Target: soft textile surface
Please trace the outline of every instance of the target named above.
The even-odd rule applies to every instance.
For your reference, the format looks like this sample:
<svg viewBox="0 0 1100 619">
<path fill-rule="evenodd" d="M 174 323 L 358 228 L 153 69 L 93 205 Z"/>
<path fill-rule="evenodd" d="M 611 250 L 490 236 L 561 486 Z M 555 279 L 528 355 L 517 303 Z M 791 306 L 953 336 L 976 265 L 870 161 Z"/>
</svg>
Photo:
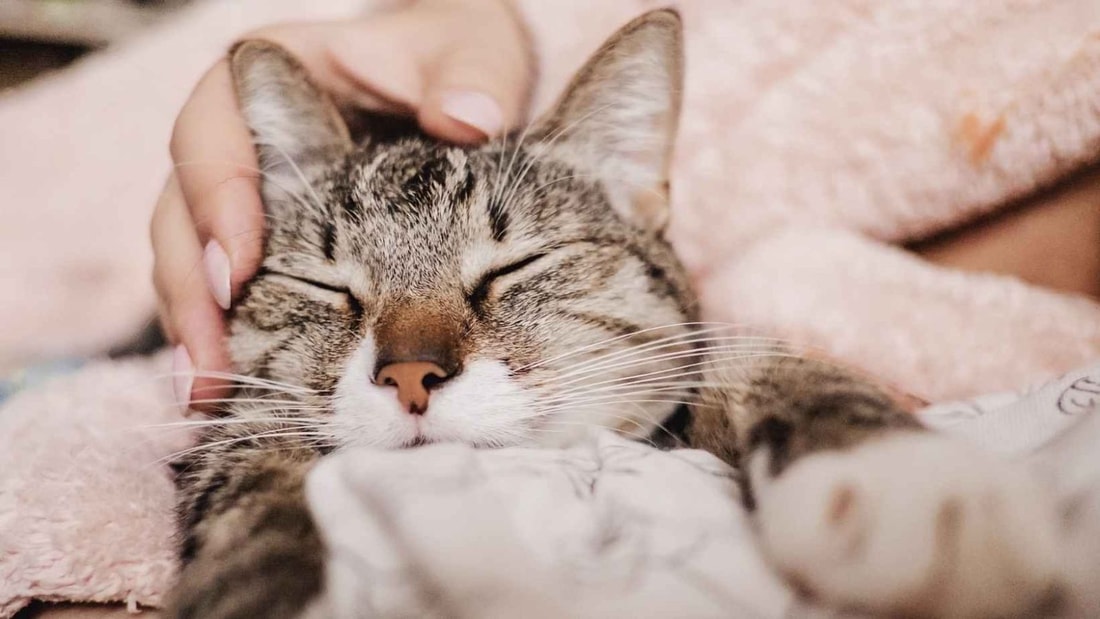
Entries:
<svg viewBox="0 0 1100 619">
<path fill-rule="evenodd" d="M 308 495 L 332 554 L 327 614 L 353 618 L 355 609 L 376 608 L 382 615 L 415 609 L 447 616 L 540 616 L 719 617 L 739 608 L 743 617 L 781 617 L 796 601 L 759 556 L 727 468 L 709 454 L 688 450 L 664 452 L 608 435 L 568 450 L 512 449 L 489 451 L 442 445 L 401 452 L 347 451 L 325 461 L 309 479 Z M 119 601 L 158 606 L 173 579 L 172 484 L 164 458 L 188 445 L 188 432 L 170 424 L 181 418 L 168 393 L 168 358 L 163 355 L 145 360 L 95 365 L 13 398 L 0 411 L 0 617 L 8 617 L 31 599 Z M 929 423 L 980 447 L 1031 460 L 1066 506 L 1076 506 L 1065 554 L 1084 602 L 1100 608 L 1095 578 L 1100 572 L 1100 428 L 1100 366 L 1094 366 L 1021 396 L 1010 392 L 926 409 L 921 416 Z"/>
<path fill-rule="evenodd" d="M 708 617 L 772 616 L 791 603 L 791 595 L 756 552 L 747 515 L 736 502 L 737 487 L 727 467 L 704 451 L 684 450 L 664 452 L 608 434 L 569 450 L 509 449 L 485 452 L 455 445 L 404 452 L 351 451 L 325 461 L 310 477 L 307 494 L 333 555 L 328 564 L 329 608 L 325 615 L 350 619 L 372 608 L 379 616 Z"/>
<path fill-rule="evenodd" d="M 410 452 L 349 451 L 327 460 L 311 474 L 307 493 L 327 543 L 335 549 L 330 564 L 327 616 L 354 619 L 370 608 L 380 616 L 699 617 L 787 617 L 798 602 L 769 571 L 754 547 L 748 519 L 735 501 L 736 490 L 722 463 L 704 452 L 681 450 L 664 453 L 608 435 L 592 443 L 562 452 L 513 449 L 488 452 L 457 446 L 434 446 Z M 1009 393 L 991 400 L 941 405 L 921 413 L 932 424 L 1012 456 L 1031 459 L 1038 474 L 1050 477 L 1064 506 L 1078 510 L 1065 529 L 1069 539 L 1062 557 L 1072 574 L 1074 609 L 1100 611 L 1100 420 L 1100 365 L 1042 388 L 1021 400 Z"/>
<path fill-rule="evenodd" d="M 8 617 L 33 598 L 54 601 L 119 601 L 156 605 L 175 573 L 172 512 L 174 487 L 164 457 L 188 446 L 191 436 L 177 429 L 150 427 L 180 420 L 179 408 L 171 403 L 170 356 L 164 354 L 154 359 L 95 364 L 12 398 L 0 407 L 0 617 Z"/>
<path fill-rule="evenodd" d="M 674 173 L 673 239 L 696 275 L 708 318 L 752 325 L 812 345 L 931 401 L 1005 389 L 1050 377 L 1100 356 L 1100 304 L 1044 291 L 1005 277 L 953 273 L 894 252 L 887 245 L 926 235 L 995 209 L 1098 158 L 1100 130 L 1100 3 L 1090 0 L 896 0 L 891 2 L 794 0 L 694 0 L 680 4 L 686 23 L 688 78 Z M 0 99 L 0 209 L 0 278 L 8 295 L 0 305 L 0 370 L 55 356 L 99 350 L 136 330 L 153 309 L 146 225 L 169 164 L 166 149 L 173 116 L 198 77 L 234 36 L 256 25 L 294 18 L 327 18 L 355 13 L 364 0 L 203 2 L 174 21 L 64 73 Z M 658 0 L 517 0 L 531 25 L 543 65 L 536 103 L 544 108 L 573 70 L 616 26 Z"/>
<path fill-rule="evenodd" d="M 931 401 L 1010 389 L 1083 365 L 1100 355 L 1100 306 L 1088 300 L 1046 292 L 1009 278 L 944 271 L 889 246 L 992 211 L 1096 158 L 1100 141 L 1100 6 L 1093 0 L 897 0 L 892 2 L 791 0 L 694 0 L 681 3 L 687 28 L 688 84 L 675 168 L 673 237 L 696 275 L 708 319 L 749 324 L 824 350 Z M 0 279 L 6 294 L 0 307 L 0 370 L 22 367 L 33 361 L 97 351 L 136 331 L 153 309 L 146 225 L 169 163 L 166 148 L 173 115 L 202 71 L 237 33 L 272 20 L 348 16 L 361 6 L 360 0 L 202 2 L 165 26 L 0 100 Z M 181 432 L 132 428 L 173 418 L 159 369 L 138 363 L 94 365 L 11 400 L 0 409 L 0 609 L 9 614 L 29 597 L 157 603 L 170 578 L 167 533 L 171 487 L 165 471 L 147 464 L 180 448 Z M 645 0 L 522 0 L 544 63 L 537 100 L 543 107 L 575 67 L 614 27 L 653 2 Z"/>
</svg>

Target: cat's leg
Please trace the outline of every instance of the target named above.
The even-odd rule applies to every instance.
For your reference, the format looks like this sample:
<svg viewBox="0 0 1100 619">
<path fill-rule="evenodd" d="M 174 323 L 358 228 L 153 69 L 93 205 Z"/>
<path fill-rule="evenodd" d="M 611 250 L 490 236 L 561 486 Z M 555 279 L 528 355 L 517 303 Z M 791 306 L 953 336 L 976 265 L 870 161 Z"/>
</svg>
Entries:
<svg viewBox="0 0 1100 619">
<path fill-rule="evenodd" d="M 710 450 L 741 469 L 747 478 L 746 501 L 753 510 L 763 551 L 790 582 L 809 596 L 827 604 L 892 615 L 942 617 L 1038 617 L 1049 611 L 1060 596 L 1054 505 L 1032 479 L 1010 463 L 925 429 L 876 387 L 830 365 L 808 360 L 777 356 L 710 376 L 724 387 L 707 394 L 697 410 L 690 435 L 693 446 Z"/>
<path fill-rule="evenodd" d="M 209 452 L 191 462 L 181 476 L 179 512 L 181 529 L 183 569 L 165 614 L 172 619 L 207 619 L 286 618 L 302 616 L 321 590 L 323 575 L 322 545 L 306 504 L 303 491 L 304 476 L 315 456 L 311 451 L 278 445 L 263 446 L 261 440 L 245 446 Z"/>
</svg>

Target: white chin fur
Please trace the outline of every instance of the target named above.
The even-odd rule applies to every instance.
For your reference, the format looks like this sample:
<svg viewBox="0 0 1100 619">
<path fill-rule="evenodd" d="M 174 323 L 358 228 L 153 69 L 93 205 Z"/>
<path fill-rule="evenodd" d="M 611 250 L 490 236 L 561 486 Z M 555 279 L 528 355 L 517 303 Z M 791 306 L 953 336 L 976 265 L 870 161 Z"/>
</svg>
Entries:
<svg viewBox="0 0 1100 619">
<path fill-rule="evenodd" d="M 427 412 L 422 415 L 412 415 L 399 406 L 394 388 L 375 385 L 371 381 L 376 353 L 373 337 L 369 334 L 351 358 L 336 388 L 336 398 L 331 428 L 341 446 L 402 447 L 418 441 L 439 442 L 458 442 L 481 446 L 529 444 L 538 442 L 537 420 L 527 418 L 535 408 L 535 399 L 512 378 L 507 367 L 501 361 L 485 359 L 468 360 L 461 374 L 432 391 Z"/>
</svg>

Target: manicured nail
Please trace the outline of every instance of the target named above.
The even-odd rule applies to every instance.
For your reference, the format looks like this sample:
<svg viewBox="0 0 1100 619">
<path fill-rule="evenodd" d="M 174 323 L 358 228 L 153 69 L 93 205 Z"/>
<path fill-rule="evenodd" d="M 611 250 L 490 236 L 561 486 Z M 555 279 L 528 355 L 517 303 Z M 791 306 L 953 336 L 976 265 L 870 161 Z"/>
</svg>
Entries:
<svg viewBox="0 0 1100 619">
<path fill-rule="evenodd" d="M 203 258 L 207 279 L 208 286 L 217 303 L 224 310 L 229 310 L 231 299 L 230 265 L 228 256 L 223 247 L 215 240 L 210 240 L 205 248 Z"/>
<path fill-rule="evenodd" d="M 175 401 L 180 405 L 181 409 L 185 411 L 189 408 L 194 377 L 194 367 L 190 356 L 185 346 L 181 344 L 174 349 L 172 366 L 173 380 L 173 386 Z"/>
<path fill-rule="evenodd" d="M 441 98 L 441 111 L 450 118 L 474 128 L 489 136 L 498 134 L 503 129 L 503 114 L 499 105 L 494 99 L 482 93 L 473 91 L 451 91 L 443 94 Z"/>
</svg>

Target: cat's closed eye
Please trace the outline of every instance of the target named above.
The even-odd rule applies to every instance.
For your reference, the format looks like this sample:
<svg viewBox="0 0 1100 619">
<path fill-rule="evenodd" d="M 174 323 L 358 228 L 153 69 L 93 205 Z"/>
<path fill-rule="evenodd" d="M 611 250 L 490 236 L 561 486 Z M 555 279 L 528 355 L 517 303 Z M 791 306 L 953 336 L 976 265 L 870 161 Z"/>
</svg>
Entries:
<svg viewBox="0 0 1100 619">
<path fill-rule="evenodd" d="M 265 268 L 261 270 L 260 276 L 273 276 L 292 280 L 322 290 L 351 296 L 352 292 L 348 287 L 324 282 L 308 277 Z"/>
<path fill-rule="evenodd" d="M 535 263 L 548 255 L 546 252 L 533 254 L 498 268 L 491 270 L 484 274 L 477 284 L 468 294 L 468 301 L 476 313 L 482 311 L 484 303 L 488 296 L 494 281 L 506 276 L 520 271 Z"/>
<path fill-rule="evenodd" d="M 268 268 L 262 268 L 258 276 L 273 277 L 292 282 L 297 286 L 305 286 L 321 292 L 326 296 L 334 296 L 338 295 L 348 304 L 351 309 L 357 313 L 361 312 L 361 304 L 352 291 L 346 286 L 324 282 L 314 278 L 275 270 Z"/>
</svg>

